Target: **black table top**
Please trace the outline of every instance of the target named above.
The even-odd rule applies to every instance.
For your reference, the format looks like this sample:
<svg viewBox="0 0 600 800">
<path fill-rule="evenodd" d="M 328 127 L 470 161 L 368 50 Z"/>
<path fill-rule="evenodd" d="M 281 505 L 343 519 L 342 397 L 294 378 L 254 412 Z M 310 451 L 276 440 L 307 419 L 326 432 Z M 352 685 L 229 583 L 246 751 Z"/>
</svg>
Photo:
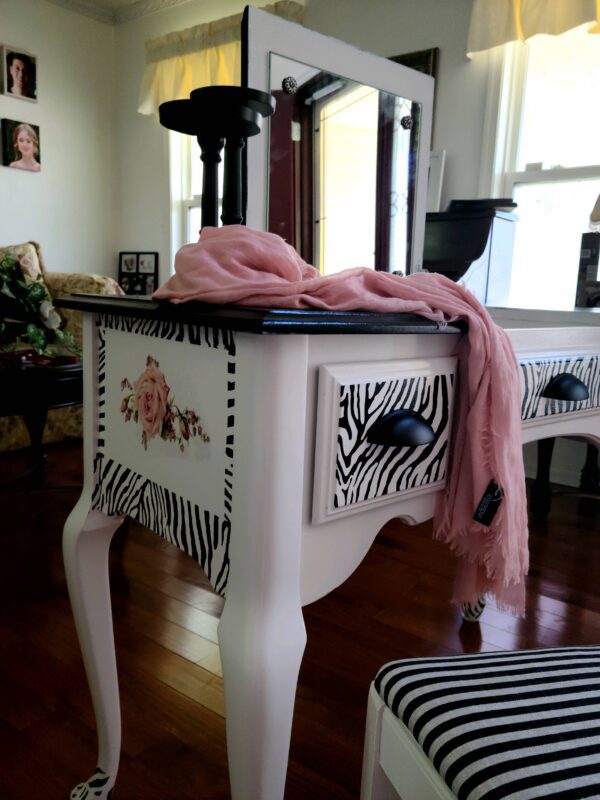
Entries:
<svg viewBox="0 0 600 800">
<path fill-rule="evenodd" d="M 46 410 L 82 403 L 82 364 L 78 362 L 65 364 L 0 364 L 0 382 L 11 390 L 0 393 L 0 416 L 10 416 L 41 411 L 45 414 Z"/>
<path fill-rule="evenodd" d="M 230 330 L 261 334 L 415 334 L 461 333 L 467 330 L 463 324 L 457 323 L 442 328 L 436 323 L 416 314 L 366 312 L 362 311 L 342 311 L 290 310 L 211 305 L 194 302 L 176 304 L 165 301 L 156 302 L 147 297 L 109 295 L 73 294 L 55 299 L 55 306 L 88 312 L 116 314 L 133 317 L 190 323 Z"/>
</svg>

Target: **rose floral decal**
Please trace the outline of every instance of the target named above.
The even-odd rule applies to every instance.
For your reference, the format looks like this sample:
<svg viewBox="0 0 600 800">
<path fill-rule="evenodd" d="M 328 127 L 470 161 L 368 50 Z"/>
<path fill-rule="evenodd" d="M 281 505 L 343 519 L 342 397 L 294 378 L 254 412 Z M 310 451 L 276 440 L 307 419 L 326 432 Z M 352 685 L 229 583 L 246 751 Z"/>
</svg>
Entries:
<svg viewBox="0 0 600 800">
<path fill-rule="evenodd" d="M 131 390 L 121 401 L 120 409 L 127 423 L 132 419 L 136 423 L 140 423 L 142 427 L 141 441 L 146 450 L 149 440 L 157 436 L 166 441 L 178 443 L 182 453 L 191 437 L 198 437 L 204 442 L 209 442 L 210 438 L 203 430 L 196 412 L 188 409 L 181 410 L 169 396 L 171 390 L 167 383 L 157 361 L 149 355 L 146 361 L 146 369 L 133 384 L 126 378 L 121 381 L 121 390 Z"/>
</svg>

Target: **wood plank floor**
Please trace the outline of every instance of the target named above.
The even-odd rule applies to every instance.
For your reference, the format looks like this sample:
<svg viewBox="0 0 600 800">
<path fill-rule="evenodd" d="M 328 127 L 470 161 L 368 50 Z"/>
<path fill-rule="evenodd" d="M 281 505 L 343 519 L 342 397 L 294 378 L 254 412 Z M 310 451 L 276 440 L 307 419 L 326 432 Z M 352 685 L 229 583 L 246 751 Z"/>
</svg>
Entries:
<svg viewBox="0 0 600 800">
<path fill-rule="evenodd" d="M 481 624 L 461 625 L 458 612 L 449 603 L 454 564 L 447 547 L 432 541 L 430 524 L 410 528 L 393 522 L 380 533 L 365 560 L 347 582 L 327 597 L 305 608 L 308 643 L 300 674 L 285 800 L 347 800 L 358 798 L 367 690 L 378 667 L 391 658 L 560 645 L 600 643 L 600 501 L 559 495 L 546 522 L 531 524 L 531 569 L 528 581 L 528 612 L 525 620 L 516 619 L 488 606 Z M 211 591 L 200 569 L 186 556 L 137 524 L 127 522 L 114 538 L 111 557 L 111 576 L 123 719 L 123 756 L 114 800 L 225 800 L 229 797 L 222 684 L 216 632 L 223 601 Z M 62 523 L 79 496 L 81 480 L 81 447 L 74 443 L 49 450 L 49 476 L 41 487 L 17 485 L 0 493 L 0 792 L 2 800 L 66 800 L 71 788 L 95 768 L 96 741 L 92 710 L 67 597 L 60 547 Z M 0 457 L 0 481 L 21 470 L 23 454 Z"/>
</svg>

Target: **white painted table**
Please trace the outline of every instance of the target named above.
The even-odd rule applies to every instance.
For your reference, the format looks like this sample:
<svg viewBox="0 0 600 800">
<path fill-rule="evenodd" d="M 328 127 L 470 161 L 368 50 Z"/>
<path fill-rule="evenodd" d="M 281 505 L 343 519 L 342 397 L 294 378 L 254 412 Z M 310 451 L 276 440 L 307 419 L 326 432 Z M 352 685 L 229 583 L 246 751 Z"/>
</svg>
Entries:
<svg viewBox="0 0 600 800">
<path fill-rule="evenodd" d="M 128 514 L 195 557 L 226 600 L 218 631 L 223 668 L 231 790 L 234 800 L 279 800 L 283 797 L 297 679 L 306 639 L 301 608 L 343 583 L 363 559 L 379 530 L 393 517 L 413 525 L 430 518 L 446 477 L 458 330 L 440 331 L 425 319 L 403 315 L 343 314 L 162 307 L 129 299 L 70 298 L 59 304 L 85 311 L 84 377 L 84 488 L 64 527 L 64 556 L 71 601 L 95 709 L 99 739 L 98 771 L 70 797 L 83 799 L 94 781 L 99 798 L 107 798 L 117 777 L 120 749 L 120 714 L 108 576 L 108 547 L 124 516 Z M 510 333 L 527 377 L 528 393 L 524 406 L 523 441 L 565 434 L 582 436 L 600 445 L 600 379 L 598 373 L 599 336 L 567 328 L 559 332 L 517 331 Z M 430 441 L 414 446 L 385 446 L 367 441 L 373 422 L 402 408 L 417 426 L 430 426 Z M 590 400 L 575 405 L 539 399 L 551 362 L 591 379 Z M 151 390 L 145 409 L 139 405 L 137 421 L 133 396 L 143 385 Z"/>
</svg>

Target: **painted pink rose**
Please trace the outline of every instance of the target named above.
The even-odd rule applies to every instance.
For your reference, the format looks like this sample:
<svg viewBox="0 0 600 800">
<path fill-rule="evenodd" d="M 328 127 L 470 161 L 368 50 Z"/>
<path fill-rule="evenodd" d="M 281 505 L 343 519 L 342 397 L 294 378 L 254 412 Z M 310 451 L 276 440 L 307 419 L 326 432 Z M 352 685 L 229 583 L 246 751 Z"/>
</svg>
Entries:
<svg viewBox="0 0 600 800">
<path fill-rule="evenodd" d="M 139 419 L 148 440 L 149 439 L 161 434 L 165 415 L 167 410 L 168 395 L 170 390 L 165 380 L 164 374 L 159 370 L 153 361 L 149 359 L 149 363 L 145 370 L 133 384 L 133 402 L 134 410 L 138 412 Z"/>
</svg>

